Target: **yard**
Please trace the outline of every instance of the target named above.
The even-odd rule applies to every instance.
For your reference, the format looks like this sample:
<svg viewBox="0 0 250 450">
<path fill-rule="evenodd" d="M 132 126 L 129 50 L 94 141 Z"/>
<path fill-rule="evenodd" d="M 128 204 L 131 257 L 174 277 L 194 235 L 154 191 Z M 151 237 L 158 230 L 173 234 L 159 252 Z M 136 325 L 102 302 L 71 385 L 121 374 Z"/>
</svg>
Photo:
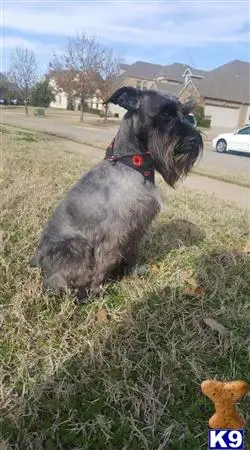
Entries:
<svg viewBox="0 0 250 450">
<path fill-rule="evenodd" d="M 13 449 L 20 450 L 131 450 L 135 449 L 164 450 L 198 450 L 207 448 L 208 420 L 214 410 L 209 400 L 200 393 L 200 383 L 207 378 L 250 380 L 249 361 L 249 318 L 250 272 L 248 212 L 228 203 L 179 187 L 174 191 L 160 183 L 166 206 L 141 247 L 140 264 L 144 265 L 145 273 L 125 278 L 120 282 L 109 285 L 103 299 L 97 299 L 86 305 L 76 307 L 68 296 L 60 299 L 42 294 L 40 274 L 29 266 L 38 235 L 51 210 L 64 193 L 94 161 L 90 158 L 65 151 L 64 140 L 44 134 L 1 129 L 1 140 L 3 147 L 1 186 L 1 282 L 0 291 L 2 307 L 0 314 L 1 334 L 0 360 L 1 364 L 1 450 Z M 240 405 L 240 412 L 250 420 L 249 402 L 245 398 Z M 249 432 L 245 439 L 250 442 Z"/>
</svg>

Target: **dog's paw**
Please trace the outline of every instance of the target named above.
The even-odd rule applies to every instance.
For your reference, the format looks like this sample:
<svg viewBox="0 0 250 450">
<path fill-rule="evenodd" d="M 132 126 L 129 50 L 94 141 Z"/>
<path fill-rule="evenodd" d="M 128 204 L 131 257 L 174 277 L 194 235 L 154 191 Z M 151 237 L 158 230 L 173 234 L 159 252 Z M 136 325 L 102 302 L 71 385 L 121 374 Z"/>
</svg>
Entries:
<svg viewBox="0 0 250 450">
<path fill-rule="evenodd" d="M 38 268 L 39 266 L 36 256 L 33 256 L 29 263 L 29 266 L 32 268 Z"/>
<path fill-rule="evenodd" d="M 105 291 L 104 287 L 101 284 L 100 286 L 84 287 L 78 288 L 74 299 L 74 304 L 78 305 L 87 303 L 89 301 L 102 296 Z"/>
<path fill-rule="evenodd" d="M 147 274 L 149 270 L 147 265 L 140 265 L 133 267 L 133 268 L 131 272 L 131 276 L 136 277 L 138 277 L 143 276 Z"/>
<path fill-rule="evenodd" d="M 75 294 L 75 296 L 73 300 L 73 303 L 76 305 L 84 304 L 88 302 L 90 297 L 90 292 L 89 288 L 85 287 L 81 287 L 79 288 L 78 288 Z"/>
<path fill-rule="evenodd" d="M 50 291 L 55 292 L 62 293 L 67 291 L 67 285 L 66 281 L 62 276 L 60 273 L 55 273 L 49 277 L 45 278 L 43 282 L 43 288 L 44 290 L 49 292 Z"/>
</svg>

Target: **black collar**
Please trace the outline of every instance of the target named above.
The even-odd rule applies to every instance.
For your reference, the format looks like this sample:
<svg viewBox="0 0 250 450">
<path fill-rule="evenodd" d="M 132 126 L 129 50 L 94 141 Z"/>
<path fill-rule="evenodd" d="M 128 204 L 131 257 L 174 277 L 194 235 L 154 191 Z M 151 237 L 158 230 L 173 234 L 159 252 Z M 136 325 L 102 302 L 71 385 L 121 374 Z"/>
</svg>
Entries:
<svg viewBox="0 0 250 450">
<path fill-rule="evenodd" d="M 106 150 L 105 159 L 109 161 L 114 164 L 118 162 L 122 163 L 132 168 L 140 173 L 144 177 L 145 183 L 147 180 L 154 184 L 155 182 L 155 171 L 154 164 L 153 160 L 149 151 L 142 153 L 132 154 L 118 155 L 114 155 L 113 148 L 115 138 L 113 140 Z"/>
</svg>

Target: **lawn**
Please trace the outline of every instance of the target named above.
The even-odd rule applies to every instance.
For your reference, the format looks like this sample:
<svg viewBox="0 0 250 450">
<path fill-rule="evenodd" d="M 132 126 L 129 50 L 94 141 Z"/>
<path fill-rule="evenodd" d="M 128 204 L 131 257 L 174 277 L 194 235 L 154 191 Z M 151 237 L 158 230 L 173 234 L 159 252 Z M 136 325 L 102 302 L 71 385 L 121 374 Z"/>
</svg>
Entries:
<svg viewBox="0 0 250 450">
<path fill-rule="evenodd" d="M 1 450 L 13 449 L 20 450 L 139 450 L 198 450 L 207 448 L 208 420 L 214 410 L 209 400 L 201 394 L 200 384 L 205 378 L 250 380 L 249 339 L 250 258 L 247 250 L 248 234 L 248 213 L 229 203 L 186 190 L 180 186 L 174 191 L 160 183 L 165 207 L 140 249 L 140 261 L 145 271 L 109 285 L 103 299 L 95 299 L 88 304 L 76 307 L 70 297 L 59 298 L 43 295 L 39 272 L 28 267 L 40 231 L 51 210 L 64 193 L 93 162 L 80 155 L 64 151 L 64 140 L 44 134 L 13 131 L 2 128 L 1 137 L 3 148 L 1 183 L 1 220 L 0 229 L 1 251 L 1 280 L 0 293 L 2 306 L 0 314 L 1 334 L 0 362 L 1 366 Z M 240 412 L 250 419 L 249 402 L 245 398 L 240 405 Z M 209 323 L 208 318 L 217 321 Z"/>
</svg>

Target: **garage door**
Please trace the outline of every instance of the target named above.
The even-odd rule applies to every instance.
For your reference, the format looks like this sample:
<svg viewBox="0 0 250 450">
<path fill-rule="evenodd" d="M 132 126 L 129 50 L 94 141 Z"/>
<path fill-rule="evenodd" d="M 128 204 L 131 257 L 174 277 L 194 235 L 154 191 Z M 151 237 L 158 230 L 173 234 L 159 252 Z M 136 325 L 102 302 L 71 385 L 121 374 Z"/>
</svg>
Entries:
<svg viewBox="0 0 250 450">
<path fill-rule="evenodd" d="M 217 127 L 229 127 L 236 128 L 238 124 L 238 121 L 239 109 L 230 108 L 218 106 L 210 105 L 206 105 L 205 108 L 205 115 L 207 116 L 212 116 L 211 125 Z"/>
</svg>

